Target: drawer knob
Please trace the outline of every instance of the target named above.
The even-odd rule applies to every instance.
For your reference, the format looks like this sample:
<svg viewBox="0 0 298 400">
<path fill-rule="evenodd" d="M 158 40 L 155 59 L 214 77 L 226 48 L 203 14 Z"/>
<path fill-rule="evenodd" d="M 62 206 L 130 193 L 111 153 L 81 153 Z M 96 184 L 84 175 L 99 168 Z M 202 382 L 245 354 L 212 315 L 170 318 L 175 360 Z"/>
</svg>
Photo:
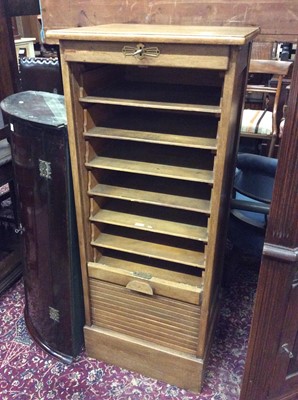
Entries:
<svg viewBox="0 0 298 400">
<path fill-rule="evenodd" d="M 145 47 L 144 44 L 138 44 L 134 47 L 130 46 L 124 46 L 122 50 L 122 53 L 126 56 L 133 56 L 137 58 L 138 59 L 142 59 L 146 57 L 158 57 L 160 53 L 159 49 L 156 47 Z"/>
<path fill-rule="evenodd" d="M 127 289 L 152 296 L 153 294 L 153 290 L 151 286 L 148 283 L 140 281 L 134 280 L 132 281 L 130 281 L 126 286 Z"/>
</svg>

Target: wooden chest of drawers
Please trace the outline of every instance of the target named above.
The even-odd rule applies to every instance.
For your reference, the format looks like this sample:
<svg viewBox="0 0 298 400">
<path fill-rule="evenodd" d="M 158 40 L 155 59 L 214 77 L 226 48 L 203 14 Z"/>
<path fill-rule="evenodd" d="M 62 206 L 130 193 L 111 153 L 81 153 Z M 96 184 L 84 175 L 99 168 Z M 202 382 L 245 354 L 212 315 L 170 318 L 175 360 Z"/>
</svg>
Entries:
<svg viewBox="0 0 298 400">
<path fill-rule="evenodd" d="M 246 28 L 128 25 L 108 25 L 48 32 L 48 39 L 60 39 L 61 55 L 78 223 L 86 312 L 85 343 L 89 355 L 195 391 L 200 389 L 204 367 L 214 328 L 219 305 L 221 274 L 234 164 L 251 41 L 259 29 Z"/>
</svg>

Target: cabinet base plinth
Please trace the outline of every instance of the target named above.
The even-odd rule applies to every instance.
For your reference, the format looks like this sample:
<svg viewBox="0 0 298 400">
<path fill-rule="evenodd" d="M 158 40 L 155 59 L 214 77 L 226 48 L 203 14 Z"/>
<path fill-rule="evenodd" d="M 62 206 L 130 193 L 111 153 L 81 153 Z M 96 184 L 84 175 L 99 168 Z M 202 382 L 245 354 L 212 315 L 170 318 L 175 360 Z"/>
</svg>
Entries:
<svg viewBox="0 0 298 400">
<path fill-rule="evenodd" d="M 171 384 L 194 392 L 199 392 L 201 388 L 203 369 L 203 360 L 187 354 L 179 352 L 122 334 L 112 331 L 94 326 L 91 327 L 85 326 L 84 329 L 86 349 L 88 356 L 122 367 Z"/>
</svg>

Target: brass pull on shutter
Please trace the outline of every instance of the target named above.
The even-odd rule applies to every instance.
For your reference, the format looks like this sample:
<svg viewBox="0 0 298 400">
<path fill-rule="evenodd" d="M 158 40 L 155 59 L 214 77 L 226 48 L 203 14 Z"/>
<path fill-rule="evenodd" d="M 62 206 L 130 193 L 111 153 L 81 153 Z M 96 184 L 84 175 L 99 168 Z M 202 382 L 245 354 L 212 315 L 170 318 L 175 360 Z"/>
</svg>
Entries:
<svg viewBox="0 0 298 400">
<path fill-rule="evenodd" d="M 128 289 L 137 292 L 149 295 L 153 296 L 152 295 L 154 294 L 153 291 L 152 287 L 146 282 L 139 281 L 135 280 L 131 281 L 126 285 L 127 290 Z"/>
</svg>

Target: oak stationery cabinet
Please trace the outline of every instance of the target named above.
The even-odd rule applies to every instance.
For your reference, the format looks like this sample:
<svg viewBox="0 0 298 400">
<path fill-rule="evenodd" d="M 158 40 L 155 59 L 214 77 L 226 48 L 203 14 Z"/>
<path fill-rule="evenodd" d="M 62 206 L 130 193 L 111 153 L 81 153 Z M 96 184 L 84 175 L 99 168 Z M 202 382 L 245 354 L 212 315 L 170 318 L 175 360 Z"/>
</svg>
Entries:
<svg viewBox="0 0 298 400">
<path fill-rule="evenodd" d="M 251 42 L 259 29 L 252 28 L 169 26 L 121 24 L 48 31 L 47 41 L 60 40 L 61 57 L 78 225 L 84 290 L 86 323 L 84 330 L 86 347 L 88 355 L 194 391 L 199 390 L 219 306 L 221 270 L 234 162 L 238 141 L 238 131 Z"/>
</svg>

